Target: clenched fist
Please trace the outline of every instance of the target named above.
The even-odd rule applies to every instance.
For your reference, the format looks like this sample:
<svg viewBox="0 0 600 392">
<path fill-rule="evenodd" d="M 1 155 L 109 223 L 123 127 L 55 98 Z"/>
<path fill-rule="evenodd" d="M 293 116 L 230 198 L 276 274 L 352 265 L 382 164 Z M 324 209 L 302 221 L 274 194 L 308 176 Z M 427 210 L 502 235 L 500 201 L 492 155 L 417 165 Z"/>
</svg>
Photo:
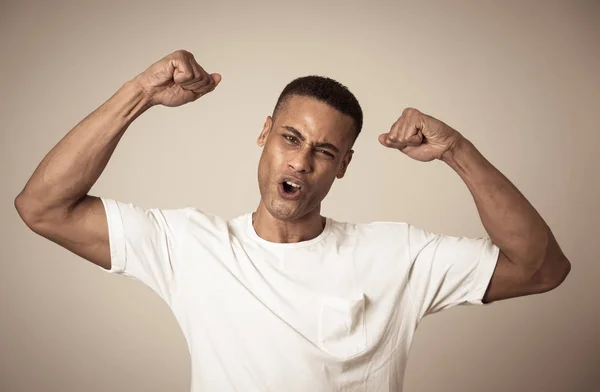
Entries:
<svg viewBox="0 0 600 392">
<path fill-rule="evenodd" d="M 414 159 L 425 162 L 437 159 L 442 159 L 443 154 L 455 146 L 463 137 L 460 133 L 441 121 L 412 108 L 406 108 L 398 119 L 392 126 L 389 132 L 379 135 L 379 142 L 386 147 L 397 149 Z"/>
<path fill-rule="evenodd" d="M 213 90 L 221 82 L 221 75 L 217 73 L 209 74 L 196 62 L 192 53 L 184 50 L 179 50 L 170 54 L 153 64 L 143 72 L 135 77 L 134 81 L 140 84 L 150 100 L 152 105 L 162 105 L 172 107 L 180 106 L 193 101 Z"/>
</svg>

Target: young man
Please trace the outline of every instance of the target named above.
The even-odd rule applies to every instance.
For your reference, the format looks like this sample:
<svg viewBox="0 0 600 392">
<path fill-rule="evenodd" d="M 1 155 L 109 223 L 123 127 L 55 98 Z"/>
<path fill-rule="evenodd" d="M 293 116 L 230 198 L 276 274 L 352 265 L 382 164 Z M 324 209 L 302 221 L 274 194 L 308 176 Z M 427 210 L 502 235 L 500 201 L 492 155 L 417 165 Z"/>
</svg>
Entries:
<svg viewBox="0 0 600 392">
<path fill-rule="evenodd" d="M 514 297 L 545 292 L 559 286 L 571 269 L 547 225 L 521 193 L 457 131 L 440 121 L 414 109 L 406 109 L 388 132 L 379 136 L 380 143 L 421 161 L 442 160 L 457 172 L 471 191 L 488 236 L 475 239 L 437 235 L 404 223 L 377 222 L 363 225 L 339 222 L 321 215 L 320 206 L 335 179 L 343 177 L 353 156 L 352 146 L 362 128 L 362 111 L 356 98 L 343 86 L 330 78 L 311 76 L 296 79 L 286 86 L 256 142 L 264 149 L 257 169 L 261 200 L 256 210 L 228 221 L 193 208 L 167 210 L 149 209 L 87 194 L 103 170 L 122 135 L 134 119 L 154 105 L 181 106 L 215 89 L 222 76 L 205 72 L 188 51 L 177 51 L 164 58 L 130 81 L 66 135 L 43 160 L 14 203 L 24 222 L 34 231 L 107 270 L 134 277 L 148 285 L 169 304 L 186 337 L 192 360 L 192 391 L 401 391 L 410 345 L 417 326 L 426 315 L 461 304 L 481 304 Z"/>
</svg>

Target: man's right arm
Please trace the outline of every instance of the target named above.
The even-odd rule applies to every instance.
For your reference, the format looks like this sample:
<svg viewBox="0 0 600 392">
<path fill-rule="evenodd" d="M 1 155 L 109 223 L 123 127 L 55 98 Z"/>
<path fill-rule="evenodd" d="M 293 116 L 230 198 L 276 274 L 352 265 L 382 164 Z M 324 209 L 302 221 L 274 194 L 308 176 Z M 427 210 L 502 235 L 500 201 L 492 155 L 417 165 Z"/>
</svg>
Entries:
<svg viewBox="0 0 600 392">
<path fill-rule="evenodd" d="M 150 107 L 150 100 L 136 78 L 124 84 L 113 96 L 73 128 L 42 160 L 22 191 L 15 199 L 15 206 L 23 221 L 35 232 L 62 246 L 84 258 L 104 268 L 111 269 L 107 220 L 102 201 L 98 198 L 87 194 L 104 170 L 119 141 L 132 121 Z"/>
<path fill-rule="evenodd" d="M 219 74 L 208 74 L 198 64 L 190 52 L 179 50 L 154 63 L 145 71 L 126 83 L 108 100 L 73 128 L 43 159 L 15 201 L 15 206 L 19 214 L 28 227 L 38 234 L 62 246 L 76 254 L 106 269 L 111 269 L 108 223 L 102 200 L 87 194 L 105 168 L 119 141 L 132 121 L 153 105 L 179 106 L 195 100 L 214 89 L 222 79 Z"/>
</svg>

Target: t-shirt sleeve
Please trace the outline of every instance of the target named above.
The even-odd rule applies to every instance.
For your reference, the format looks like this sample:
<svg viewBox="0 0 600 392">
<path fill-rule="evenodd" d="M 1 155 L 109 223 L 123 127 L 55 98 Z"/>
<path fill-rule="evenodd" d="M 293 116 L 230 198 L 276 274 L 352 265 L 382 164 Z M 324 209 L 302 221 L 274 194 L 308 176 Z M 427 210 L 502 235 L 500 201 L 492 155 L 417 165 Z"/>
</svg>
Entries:
<svg viewBox="0 0 600 392">
<path fill-rule="evenodd" d="M 476 238 L 460 237 L 436 234 L 409 225 L 409 250 L 411 261 L 411 267 L 408 284 L 415 303 L 418 308 L 420 317 L 459 305 L 483 305 L 482 300 L 494 272 L 499 254 L 499 249 L 488 236 Z"/>
<path fill-rule="evenodd" d="M 188 209 L 163 210 L 155 208 L 147 209 L 131 204 L 101 197 L 105 210 L 108 223 L 111 263 L 110 271 L 100 267 L 105 271 L 130 277 L 143 282 L 170 304 L 171 296 L 176 286 L 175 275 L 177 267 L 177 253 L 180 246 L 188 219 Z"/>
</svg>

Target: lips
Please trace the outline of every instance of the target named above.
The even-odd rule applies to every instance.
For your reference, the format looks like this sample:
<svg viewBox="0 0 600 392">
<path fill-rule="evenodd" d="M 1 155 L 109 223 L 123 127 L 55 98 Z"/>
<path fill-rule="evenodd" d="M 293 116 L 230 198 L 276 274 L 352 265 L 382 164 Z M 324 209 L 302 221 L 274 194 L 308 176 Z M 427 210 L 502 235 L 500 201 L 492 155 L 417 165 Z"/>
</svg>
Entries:
<svg viewBox="0 0 600 392">
<path fill-rule="evenodd" d="M 303 188 L 305 188 L 305 184 L 304 181 L 303 181 L 298 178 L 291 176 L 282 176 L 279 181 L 279 183 L 288 182 L 297 185 L 302 189 Z"/>
</svg>

